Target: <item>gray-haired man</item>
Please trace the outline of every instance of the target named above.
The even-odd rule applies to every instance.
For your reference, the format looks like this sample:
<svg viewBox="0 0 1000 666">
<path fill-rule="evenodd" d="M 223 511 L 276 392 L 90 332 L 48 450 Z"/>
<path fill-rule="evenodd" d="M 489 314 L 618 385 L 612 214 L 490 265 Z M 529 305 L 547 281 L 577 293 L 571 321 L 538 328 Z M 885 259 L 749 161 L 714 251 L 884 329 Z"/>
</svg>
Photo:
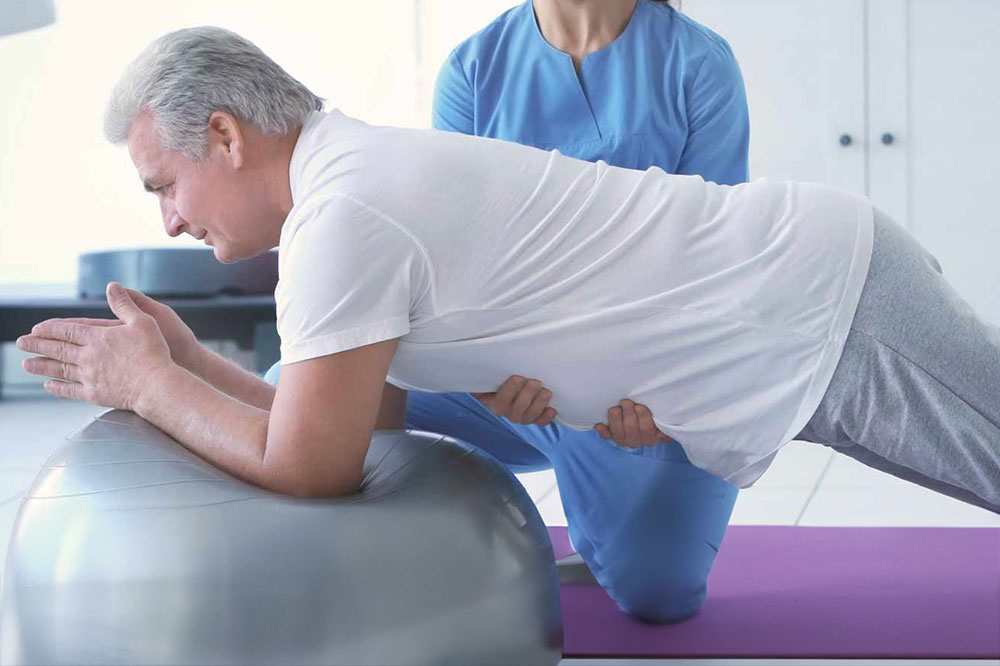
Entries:
<svg viewBox="0 0 1000 666">
<path fill-rule="evenodd" d="M 121 326 L 51 320 L 18 342 L 20 348 L 46 355 L 29 370 L 65 380 L 55 394 L 134 410 L 222 469 L 263 487 L 307 497 L 353 493 L 373 428 L 403 425 L 406 390 L 491 392 L 513 373 L 545 378 L 559 422 L 570 428 L 591 429 L 622 396 L 649 407 L 655 427 L 677 441 L 694 464 L 741 488 L 753 485 L 783 445 L 795 437 L 826 443 L 872 466 L 1000 513 L 1000 330 L 981 321 L 945 282 L 934 259 L 866 200 L 818 185 L 759 181 L 728 188 L 687 176 L 614 168 L 510 143 L 442 132 L 368 126 L 339 112 L 320 113 L 320 101 L 249 43 L 227 31 L 201 27 L 164 36 L 142 54 L 116 88 L 108 113 L 108 137 L 125 141 L 146 188 L 158 196 L 167 232 L 205 238 L 221 262 L 237 261 L 280 246 L 280 279 L 276 296 L 284 373 L 277 388 L 232 366 L 206 362 L 184 326 L 155 305 L 111 285 L 108 298 Z"/>
</svg>

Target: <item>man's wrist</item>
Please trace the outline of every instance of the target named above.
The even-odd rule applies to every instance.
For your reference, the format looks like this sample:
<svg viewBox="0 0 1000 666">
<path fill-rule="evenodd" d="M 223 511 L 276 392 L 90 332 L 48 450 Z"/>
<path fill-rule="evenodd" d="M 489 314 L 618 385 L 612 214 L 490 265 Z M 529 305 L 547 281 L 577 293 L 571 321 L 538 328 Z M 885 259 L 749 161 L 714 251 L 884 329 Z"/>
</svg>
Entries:
<svg viewBox="0 0 1000 666">
<path fill-rule="evenodd" d="M 180 365 L 188 370 L 193 374 L 207 382 L 207 373 L 210 360 L 209 355 L 209 349 L 201 343 L 196 343 L 195 347 L 188 363 Z"/>
<path fill-rule="evenodd" d="M 178 375 L 189 371 L 172 361 L 146 378 L 143 391 L 138 397 L 133 409 L 136 414 L 147 421 L 154 421 L 157 408 L 162 402 L 171 382 L 175 382 Z"/>
</svg>

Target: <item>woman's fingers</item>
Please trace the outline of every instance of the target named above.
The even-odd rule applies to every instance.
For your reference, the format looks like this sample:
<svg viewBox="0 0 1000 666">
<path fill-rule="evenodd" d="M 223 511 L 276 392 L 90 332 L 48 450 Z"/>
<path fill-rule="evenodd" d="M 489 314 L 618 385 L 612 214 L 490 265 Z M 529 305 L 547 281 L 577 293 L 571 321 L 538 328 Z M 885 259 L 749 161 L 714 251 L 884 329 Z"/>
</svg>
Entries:
<svg viewBox="0 0 1000 666">
<path fill-rule="evenodd" d="M 531 399 L 531 403 L 524 413 L 520 422 L 525 423 L 537 423 L 545 412 L 552 394 L 549 390 L 542 387 L 540 382 L 538 382 L 536 391 Z M 529 391 L 526 385 L 526 389 L 522 392 L 522 396 Z"/>
<path fill-rule="evenodd" d="M 651 412 L 645 405 L 635 404 L 635 410 L 638 421 L 638 426 L 640 434 L 640 441 L 641 445 L 651 445 L 656 443 L 658 431 L 653 421 Z"/>
<path fill-rule="evenodd" d="M 557 412 L 547 405 L 552 395 L 551 391 L 543 387 L 540 380 L 515 375 L 508 378 L 495 393 L 470 393 L 479 400 L 496 415 L 507 418 L 513 423 L 545 425 L 551 422 Z"/>
<path fill-rule="evenodd" d="M 497 415 L 509 418 L 514 401 L 528 379 L 517 375 L 509 377 L 500 388 L 495 392 L 491 401 L 490 409 Z"/>
<path fill-rule="evenodd" d="M 509 416 L 510 420 L 516 423 L 530 423 L 534 421 L 544 408 L 544 404 L 537 410 L 537 414 L 534 413 L 534 404 L 541 388 L 541 382 L 536 379 L 528 379 L 523 385 L 519 392 L 515 395 L 511 405 Z"/>
<path fill-rule="evenodd" d="M 596 424 L 595 428 L 601 437 L 613 439 L 619 446 L 631 448 L 653 445 L 659 442 L 670 442 L 674 441 L 657 428 L 653 420 L 651 411 L 646 406 L 624 398 L 618 406 L 613 407 L 608 410 L 608 424 Z"/>
<path fill-rule="evenodd" d="M 638 447 L 641 443 L 638 418 L 635 408 L 635 403 L 628 399 L 624 399 L 620 402 L 622 409 L 623 440 L 629 447 Z"/>
<path fill-rule="evenodd" d="M 534 422 L 537 425 L 542 426 L 546 426 L 550 424 L 554 418 L 558 411 L 551 407 L 546 407 L 542 414 L 540 418 Z"/>
</svg>

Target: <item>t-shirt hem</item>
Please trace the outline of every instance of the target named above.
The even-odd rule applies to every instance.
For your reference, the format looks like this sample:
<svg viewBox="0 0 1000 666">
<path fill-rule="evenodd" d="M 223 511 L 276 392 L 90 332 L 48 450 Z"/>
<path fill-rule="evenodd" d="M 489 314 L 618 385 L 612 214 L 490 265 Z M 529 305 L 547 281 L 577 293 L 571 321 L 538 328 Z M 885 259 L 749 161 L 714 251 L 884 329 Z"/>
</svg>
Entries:
<svg viewBox="0 0 1000 666">
<path fill-rule="evenodd" d="M 818 408 L 832 380 L 848 337 L 867 277 L 873 249 L 874 224 L 872 204 L 866 199 L 859 198 L 857 234 L 851 265 L 838 310 L 833 322 L 828 340 L 823 349 L 812 378 L 794 418 L 775 448 L 751 464 L 723 479 L 740 488 L 749 488 L 765 473 L 779 450 L 798 435 L 803 430 Z"/>
<path fill-rule="evenodd" d="M 410 330 L 408 316 L 398 316 L 346 330 L 327 334 L 318 337 L 280 346 L 281 364 L 285 365 L 335 353 L 386 340 L 405 336 Z"/>
</svg>

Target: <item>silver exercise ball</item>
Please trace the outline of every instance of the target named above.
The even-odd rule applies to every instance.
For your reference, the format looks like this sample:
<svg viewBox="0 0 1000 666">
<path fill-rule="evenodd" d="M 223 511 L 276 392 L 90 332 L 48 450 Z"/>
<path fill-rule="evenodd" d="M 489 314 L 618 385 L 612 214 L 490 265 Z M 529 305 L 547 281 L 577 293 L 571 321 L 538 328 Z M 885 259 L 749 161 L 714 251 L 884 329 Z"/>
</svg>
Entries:
<svg viewBox="0 0 1000 666">
<path fill-rule="evenodd" d="M 376 431 L 366 459 L 361 493 L 342 499 L 301 499 L 264 490 L 228 476 L 131 412 L 109 410 L 69 437 L 68 442 L 48 458 L 20 505 L 5 564 L 0 619 L 0 664 L 556 664 L 561 657 L 562 627 L 556 570 L 546 530 L 529 496 L 507 469 L 485 454 L 457 440 L 424 431 Z"/>
</svg>

